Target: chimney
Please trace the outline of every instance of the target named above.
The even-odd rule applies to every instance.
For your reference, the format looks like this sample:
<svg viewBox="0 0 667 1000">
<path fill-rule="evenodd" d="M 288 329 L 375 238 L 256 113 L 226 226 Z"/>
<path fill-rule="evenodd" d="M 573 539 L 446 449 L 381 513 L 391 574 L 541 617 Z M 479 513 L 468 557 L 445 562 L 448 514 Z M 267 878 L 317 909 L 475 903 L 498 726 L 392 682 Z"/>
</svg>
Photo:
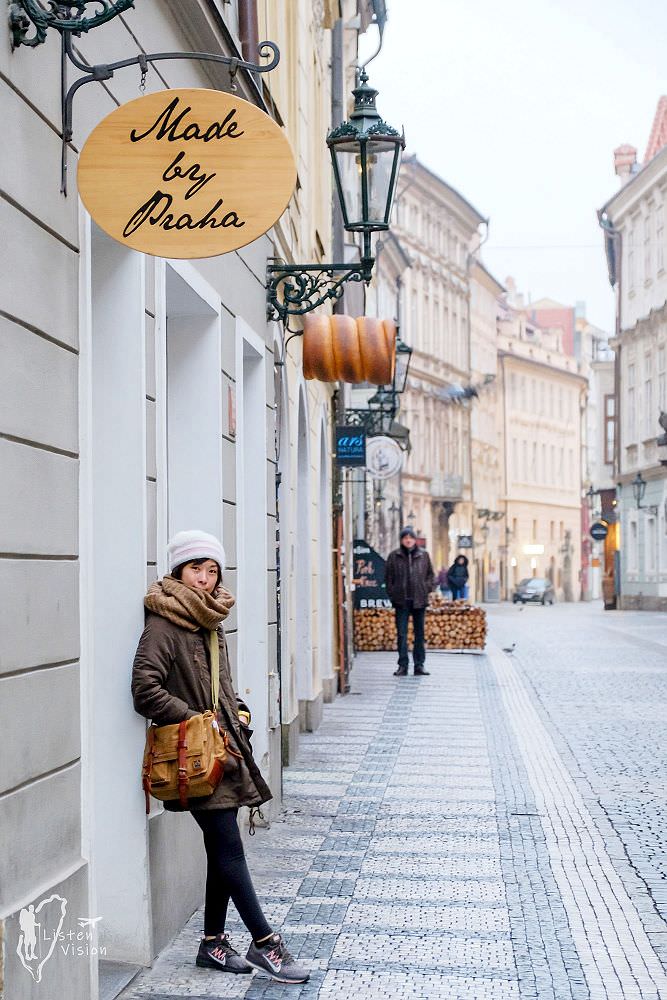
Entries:
<svg viewBox="0 0 667 1000">
<path fill-rule="evenodd" d="M 622 186 L 637 172 L 637 149 L 629 144 L 623 144 L 614 150 L 614 165 L 615 173 L 619 178 Z"/>
</svg>

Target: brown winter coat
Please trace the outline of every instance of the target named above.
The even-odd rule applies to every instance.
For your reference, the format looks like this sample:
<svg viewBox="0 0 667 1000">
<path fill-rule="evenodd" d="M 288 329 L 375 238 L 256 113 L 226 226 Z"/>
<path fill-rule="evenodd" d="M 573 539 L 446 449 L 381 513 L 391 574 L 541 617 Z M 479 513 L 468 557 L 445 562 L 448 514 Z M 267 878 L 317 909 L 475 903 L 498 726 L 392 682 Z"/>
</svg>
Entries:
<svg viewBox="0 0 667 1000">
<path fill-rule="evenodd" d="M 211 681 L 207 631 L 193 622 L 186 628 L 151 610 L 147 610 L 144 630 L 139 642 L 133 666 L 131 688 L 135 711 L 159 725 L 173 724 L 211 708 Z M 234 748 L 242 754 L 242 761 L 229 754 L 223 778 L 211 796 L 192 798 L 186 809 L 208 810 L 260 805 L 269 800 L 272 796 L 254 760 L 249 740 L 250 731 L 238 719 L 238 709 L 246 707 L 234 693 L 224 632 L 220 626 L 218 630 L 220 654 L 220 671 L 219 708 L 221 729 L 225 729 Z M 165 810 L 184 811 L 179 801 L 164 801 Z M 165 577 L 164 584 L 173 578 Z"/>
<path fill-rule="evenodd" d="M 428 602 L 428 597 L 434 586 L 434 572 L 429 555 L 423 548 L 415 547 L 409 552 L 403 545 L 389 554 L 385 568 L 385 582 L 387 593 L 394 607 L 406 607 L 409 600 L 413 602 L 413 608 L 425 608 Z"/>
</svg>

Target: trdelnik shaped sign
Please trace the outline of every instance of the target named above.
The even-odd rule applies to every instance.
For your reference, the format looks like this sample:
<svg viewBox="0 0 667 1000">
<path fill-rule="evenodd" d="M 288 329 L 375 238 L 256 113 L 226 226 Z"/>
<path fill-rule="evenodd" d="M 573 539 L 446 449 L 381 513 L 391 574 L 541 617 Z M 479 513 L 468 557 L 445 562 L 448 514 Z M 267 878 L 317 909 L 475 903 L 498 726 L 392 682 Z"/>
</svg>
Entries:
<svg viewBox="0 0 667 1000">
<path fill-rule="evenodd" d="M 170 258 L 201 258 L 223 254 L 249 244 L 271 228 L 285 210 L 296 184 L 296 167 L 292 150 L 282 129 L 265 112 L 233 94 L 204 89 L 172 89 L 140 97 L 119 107 L 95 126 L 81 151 L 78 169 L 78 189 L 85 206 L 99 227 L 122 244 L 148 254 Z"/>
</svg>

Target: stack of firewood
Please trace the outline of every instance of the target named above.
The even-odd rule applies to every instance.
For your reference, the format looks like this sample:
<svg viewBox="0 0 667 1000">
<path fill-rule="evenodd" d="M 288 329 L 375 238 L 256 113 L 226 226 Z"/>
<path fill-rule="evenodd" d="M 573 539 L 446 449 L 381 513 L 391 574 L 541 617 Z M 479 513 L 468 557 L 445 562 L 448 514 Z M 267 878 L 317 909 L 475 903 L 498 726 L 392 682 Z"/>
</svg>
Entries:
<svg viewBox="0 0 667 1000">
<path fill-rule="evenodd" d="M 432 594 L 425 616 L 425 638 L 427 647 L 431 649 L 484 649 L 487 629 L 485 612 L 463 600 L 448 601 L 438 594 Z M 377 651 L 396 650 L 397 646 L 394 611 L 386 608 L 376 608 L 354 610 L 354 641 L 356 651 Z M 412 622 L 410 618 L 408 633 L 409 644 L 413 642 Z"/>
</svg>

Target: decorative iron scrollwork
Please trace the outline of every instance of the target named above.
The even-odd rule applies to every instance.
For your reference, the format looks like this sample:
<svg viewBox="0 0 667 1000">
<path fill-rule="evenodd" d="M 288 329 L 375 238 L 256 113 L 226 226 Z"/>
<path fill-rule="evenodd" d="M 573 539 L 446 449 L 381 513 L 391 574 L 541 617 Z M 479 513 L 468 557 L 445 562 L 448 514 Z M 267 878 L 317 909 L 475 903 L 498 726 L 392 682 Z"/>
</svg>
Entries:
<svg viewBox="0 0 667 1000">
<path fill-rule="evenodd" d="M 336 301 L 342 297 L 346 281 L 367 282 L 371 279 L 373 259 L 364 259 L 358 264 L 307 265 L 289 264 L 275 258 L 267 267 L 268 315 L 269 319 L 279 319 L 284 322 L 290 315 L 302 315 L 318 307 L 328 301 Z"/>
<path fill-rule="evenodd" d="M 35 0 L 19 0 L 10 4 L 9 19 L 13 48 L 23 45 L 34 47 L 46 41 L 48 29 L 52 27 L 59 31 L 78 34 L 89 30 L 110 20 L 134 6 L 134 0 L 70 0 L 66 2 L 59 0 L 47 0 L 46 7 Z M 87 8 L 94 8 L 90 14 L 86 13 Z M 34 34 L 30 36 L 30 30 L 34 28 Z"/>
</svg>

